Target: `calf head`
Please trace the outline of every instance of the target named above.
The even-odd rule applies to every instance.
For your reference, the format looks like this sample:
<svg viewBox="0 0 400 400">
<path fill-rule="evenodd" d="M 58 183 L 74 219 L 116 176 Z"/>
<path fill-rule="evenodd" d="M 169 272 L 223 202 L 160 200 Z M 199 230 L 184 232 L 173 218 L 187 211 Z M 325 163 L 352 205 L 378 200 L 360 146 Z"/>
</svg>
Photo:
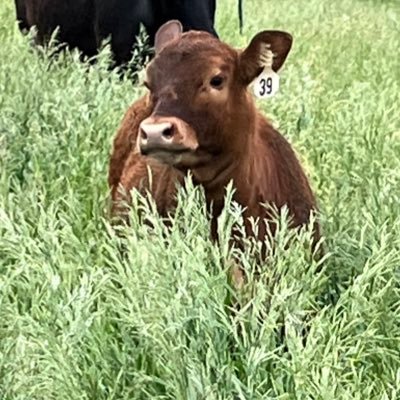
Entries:
<svg viewBox="0 0 400 400">
<path fill-rule="evenodd" d="M 255 123 L 255 112 L 254 103 L 247 89 L 248 85 L 262 72 L 266 51 L 271 50 L 274 55 L 272 69 L 278 71 L 283 64 L 291 48 L 292 38 L 288 33 L 277 31 L 264 31 L 257 34 L 244 51 L 237 51 L 206 32 L 191 31 L 182 34 L 182 25 L 177 21 L 169 21 L 160 28 L 156 35 L 155 42 L 156 56 L 147 68 L 145 84 L 149 90 L 149 96 L 154 108 L 151 116 L 143 121 L 140 126 L 138 140 L 138 150 L 143 154 L 182 169 L 194 169 L 214 164 L 224 156 L 235 158 L 239 157 L 246 147 L 246 143 Z"/>
</svg>

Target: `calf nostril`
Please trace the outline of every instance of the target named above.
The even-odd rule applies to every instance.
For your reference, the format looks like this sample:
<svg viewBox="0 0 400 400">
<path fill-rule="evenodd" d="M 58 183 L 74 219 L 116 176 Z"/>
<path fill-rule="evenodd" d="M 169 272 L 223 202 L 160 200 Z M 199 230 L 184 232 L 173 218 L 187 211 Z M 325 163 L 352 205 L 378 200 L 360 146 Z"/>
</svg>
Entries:
<svg viewBox="0 0 400 400">
<path fill-rule="evenodd" d="M 163 138 L 166 139 L 171 139 L 174 133 L 173 131 L 173 127 L 169 127 L 169 128 L 164 129 L 162 133 Z"/>
<path fill-rule="evenodd" d="M 140 135 L 141 139 L 146 140 L 147 138 L 147 134 L 145 130 L 141 128 L 140 131 Z"/>
</svg>

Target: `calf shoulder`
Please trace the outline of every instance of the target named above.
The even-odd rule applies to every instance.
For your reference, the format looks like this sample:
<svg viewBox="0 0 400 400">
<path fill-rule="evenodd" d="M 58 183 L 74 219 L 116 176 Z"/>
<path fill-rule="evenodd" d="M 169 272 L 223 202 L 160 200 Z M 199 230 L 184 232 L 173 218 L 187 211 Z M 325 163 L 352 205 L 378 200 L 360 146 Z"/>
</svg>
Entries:
<svg viewBox="0 0 400 400">
<path fill-rule="evenodd" d="M 260 114 L 257 117 L 256 127 L 248 153 L 239 169 L 240 174 L 236 174 L 235 181 L 236 190 L 235 200 L 246 207 L 244 214 L 247 234 L 251 234 L 251 225 L 248 219 L 250 217 L 269 220 L 271 232 L 275 231 L 271 212 L 265 204 L 273 204 L 279 209 L 286 205 L 291 216 L 293 227 L 301 226 L 309 221 L 311 212 L 317 209 L 315 198 L 305 173 L 291 145 L 270 123 L 270 122 Z M 259 239 L 262 239 L 265 234 L 265 229 L 261 226 L 258 233 Z M 316 226 L 315 233 L 316 239 L 320 235 Z"/>
<path fill-rule="evenodd" d="M 119 215 L 123 216 L 127 210 L 125 205 L 131 202 L 130 191 L 133 189 L 144 195 L 149 192 L 154 200 L 161 216 L 165 216 L 176 207 L 176 185 L 183 182 L 183 175 L 172 167 L 161 164 L 147 157 L 142 155 L 136 151 L 136 145 L 139 128 L 140 123 L 151 114 L 153 107 L 146 95 L 131 105 L 124 117 L 114 139 L 112 152 L 110 157 L 108 181 L 111 190 L 112 208 L 111 212 L 114 216 Z"/>
<path fill-rule="evenodd" d="M 268 181 L 264 181 L 263 189 L 264 193 L 264 201 L 269 199 L 268 193 L 273 187 L 276 192 L 274 197 L 275 203 L 278 207 L 287 206 L 292 218 L 292 227 L 298 227 L 309 222 L 311 213 L 317 211 L 317 206 L 315 197 L 305 172 L 292 146 L 281 133 L 274 128 L 268 121 L 264 119 L 260 132 L 266 151 L 267 159 L 262 170 L 267 170 Z M 314 229 L 314 244 L 319 240 L 320 236 L 319 224 L 315 220 Z"/>
<path fill-rule="evenodd" d="M 146 95 L 133 103 L 129 108 L 125 114 L 113 142 L 113 147 L 110 159 L 109 166 L 108 183 L 112 191 L 115 191 L 120 181 L 121 175 L 127 160 L 135 145 L 140 123 L 152 113 L 152 106 Z"/>
</svg>

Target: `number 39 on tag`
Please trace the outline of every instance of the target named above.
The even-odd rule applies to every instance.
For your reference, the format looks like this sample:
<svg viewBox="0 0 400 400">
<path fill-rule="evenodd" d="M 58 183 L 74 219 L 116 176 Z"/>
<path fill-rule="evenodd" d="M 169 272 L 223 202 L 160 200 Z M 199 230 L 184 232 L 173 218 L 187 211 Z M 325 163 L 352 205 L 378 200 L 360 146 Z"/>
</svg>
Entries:
<svg viewBox="0 0 400 400">
<path fill-rule="evenodd" d="M 255 96 L 262 99 L 273 97 L 277 93 L 279 89 L 279 75 L 269 68 L 266 68 L 254 81 L 253 88 Z"/>
</svg>

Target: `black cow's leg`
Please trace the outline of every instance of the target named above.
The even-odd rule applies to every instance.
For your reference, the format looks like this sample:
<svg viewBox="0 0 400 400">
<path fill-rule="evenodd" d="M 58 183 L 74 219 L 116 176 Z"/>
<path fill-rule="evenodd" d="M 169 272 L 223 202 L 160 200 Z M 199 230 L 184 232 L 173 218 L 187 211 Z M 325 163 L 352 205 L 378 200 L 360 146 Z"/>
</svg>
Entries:
<svg viewBox="0 0 400 400">
<path fill-rule="evenodd" d="M 175 18 L 179 19 L 182 23 L 185 31 L 190 30 L 201 30 L 209 32 L 218 37 L 214 27 L 216 4 L 216 0 L 183 0 L 176 2 L 174 19 Z"/>
</svg>

